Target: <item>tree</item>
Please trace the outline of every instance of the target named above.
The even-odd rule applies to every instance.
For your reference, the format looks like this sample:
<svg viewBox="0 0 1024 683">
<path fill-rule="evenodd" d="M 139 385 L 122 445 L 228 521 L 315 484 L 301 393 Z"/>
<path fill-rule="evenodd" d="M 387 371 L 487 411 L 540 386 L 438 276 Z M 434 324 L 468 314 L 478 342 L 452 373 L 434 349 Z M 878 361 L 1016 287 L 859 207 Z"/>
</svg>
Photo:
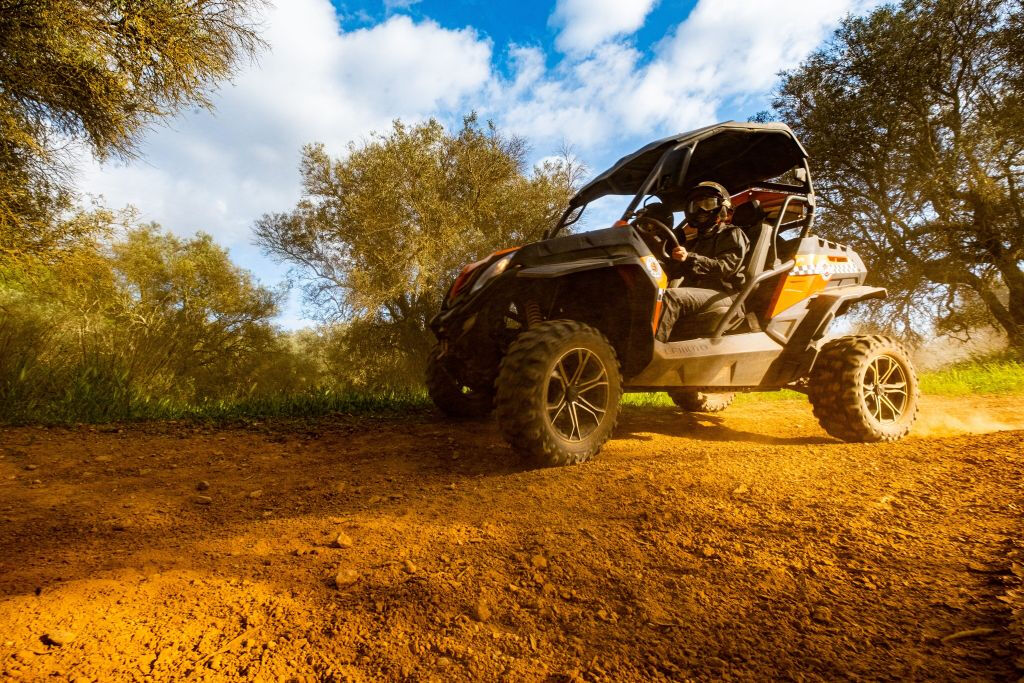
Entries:
<svg viewBox="0 0 1024 683">
<path fill-rule="evenodd" d="M 217 396 L 225 387 L 232 391 L 248 380 L 246 369 L 274 344 L 274 331 L 269 321 L 278 311 L 279 294 L 257 284 L 249 273 L 232 263 L 225 249 L 215 244 L 210 236 L 201 232 L 187 241 L 161 231 L 156 225 L 136 229 L 112 246 L 109 263 L 117 283 L 117 297 L 111 297 L 106 314 L 114 325 L 130 376 L 137 376 L 145 385 L 159 375 L 184 384 L 195 396 Z"/>
<path fill-rule="evenodd" d="M 369 366 L 365 353 L 386 353 L 393 358 L 365 380 L 367 385 L 417 384 L 433 339 L 426 325 L 438 309 L 446 288 L 462 266 L 498 249 L 535 240 L 559 218 L 579 178 L 580 168 L 568 160 L 547 162 L 525 174 L 526 145 L 522 139 L 504 137 L 492 126 L 483 127 L 470 115 L 457 133 L 449 134 L 437 120 L 410 126 L 397 121 L 388 135 L 377 134 L 360 146 L 350 145 L 346 158 L 332 160 L 320 144 L 305 147 L 301 171 L 305 195 L 292 212 L 264 216 L 255 225 L 256 240 L 268 254 L 292 265 L 309 302 L 325 321 L 349 321 L 346 347 L 352 350 L 354 361 Z"/>
<path fill-rule="evenodd" d="M 911 333 L 927 320 L 954 329 L 966 329 L 981 302 L 988 320 L 1002 328 L 1015 348 L 1024 348 L 1024 143 L 1024 32 L 1024 17 L 1019 0 L 906 0 L 898 6 L 886 5 L 863 17 L 847 17 L 828 44 L 810 56 L 798 69 L 784 73 L 773 108 L 797 133 L 814 159 L 822 232 L 852 245 L 866 258 L 876 281 L 890 288 L 890 300 L 880 309 L 887 321 Z"/>
<path fill-rule="evenodd" d="M 0 419 L 114 419 L 134 416 L 152 404 L 176 404 L 300 389 L 283 371 L 297 367 L 301 359 L 272 325 L 280 295 L 257 284 L 249 273 L 231 262 L 226 251 L 201 232 L 190 240 L 176 237 L 151 225 L 132 229 L 111 243 L 84 239 L 53 264 L 26 258 L 0 265 Z"/>
<path fill-rule="evenodd" d="M 69 141 L 84 141 L 98 158 L 130 156 L 147 125 L 192 106 L 210 106 L 209 91 L 216 82 L 231 75 L 240 57 L 253 56 L 260 45 L 251 14 L 264 0 L 0 0 L 0 256 L 43 252 L 82 236 L 57 219 L 72 205 L 72 174 L 64 149 Z"/>
</svg>

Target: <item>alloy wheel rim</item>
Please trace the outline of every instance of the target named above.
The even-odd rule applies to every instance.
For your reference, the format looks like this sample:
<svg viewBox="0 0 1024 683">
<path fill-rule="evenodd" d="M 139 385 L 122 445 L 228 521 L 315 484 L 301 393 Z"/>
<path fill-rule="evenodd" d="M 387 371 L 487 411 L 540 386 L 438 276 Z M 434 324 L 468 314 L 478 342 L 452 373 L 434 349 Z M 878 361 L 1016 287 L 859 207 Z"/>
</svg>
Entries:
<svg viewBox="0 0 1024 683">
<path fill-rule="evenodd" d="M 866 369 L 863 383 L 864 399 L 868 412 L 875 421 L 881 424 L 892 424 L 899 421 L 906 409 L 909 398 L 907 376 L 902 366 L 895 358 L 882 354 L 873 359 Z"/>
<path fill-rule="evenodd" d="M 596 353 L 584 348 L 573 348 L 562 354 L 554 364 L 548 378 L 545 389 L 546 411 L 548 420 L 555 432 L 562 438 L 570 442 L 581 442 L 597 430 L 608 411 L 610 395 L 607 369 Z"/>
</svg>

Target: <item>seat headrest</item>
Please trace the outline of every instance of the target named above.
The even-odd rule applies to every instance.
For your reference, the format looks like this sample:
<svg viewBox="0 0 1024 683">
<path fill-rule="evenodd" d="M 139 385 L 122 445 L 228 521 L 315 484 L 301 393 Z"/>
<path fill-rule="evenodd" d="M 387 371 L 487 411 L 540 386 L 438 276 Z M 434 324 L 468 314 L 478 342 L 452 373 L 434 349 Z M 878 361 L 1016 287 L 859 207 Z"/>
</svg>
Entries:
<svg viewBox="0 0 1024 683">
<path fill-rule="evenodd" d="M 637 213 L 637 217 L 641 218 L 646 216 L 659 221 L 671 229 L 674 225 L 674 218 L 672 210 L 666 205 L 660 202 L 653 202 L 640 209 Z"/>
<path fill-rule="evenodd" d="M 732 223 L 737 226 L 745 229 L 755 225 L 763 220 L 765 213 L 761 207 L 761 203 L 756 199 L 752 199 L 736 207 L 732 219 Z"/>
</svg>

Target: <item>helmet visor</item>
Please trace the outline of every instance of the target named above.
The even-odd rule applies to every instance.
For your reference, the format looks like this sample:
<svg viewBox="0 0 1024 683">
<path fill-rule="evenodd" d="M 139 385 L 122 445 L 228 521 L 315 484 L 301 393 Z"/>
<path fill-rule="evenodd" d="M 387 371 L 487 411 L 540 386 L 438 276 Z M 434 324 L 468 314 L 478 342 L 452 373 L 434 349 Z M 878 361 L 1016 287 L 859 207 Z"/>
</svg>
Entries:
<svg viewBox="0 0 1024 683">
<path fill-rule="evenodd" d="M 692 198 L 688 203 L 686 208 L 686 212 L 692 214 L 715 211 L 720 207 L 720 201 L 718 197 L 712 196 Z"/>
</svg>

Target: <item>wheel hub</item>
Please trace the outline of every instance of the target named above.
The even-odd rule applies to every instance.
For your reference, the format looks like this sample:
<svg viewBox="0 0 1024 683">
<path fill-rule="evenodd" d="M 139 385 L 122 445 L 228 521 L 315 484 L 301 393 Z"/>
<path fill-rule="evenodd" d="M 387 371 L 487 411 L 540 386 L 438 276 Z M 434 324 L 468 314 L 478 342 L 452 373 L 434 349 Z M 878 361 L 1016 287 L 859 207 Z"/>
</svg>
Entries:
<svg viewBox="0 0 1024 683">
<path fill-rule="evenodd" d="M 900 363 L 890 356 L 882 354 L 875 358 L 867 367 L 864 378 L 865 395 L 865 403 L 872 418 L 882 424 L 897 422 L 902 416 L 908 403 L 907 382 L 906 375 Z"/>
<path fill-rule="evenodd" d="M 585 348 L 573 348 L 562 354 L 554 364 L 548 377 L 546 389 L 548 418 L 555 431 L 563 438 L 571 442 L 581 441 L 597 430 L 609 408 L 608 374 L 604 364 L 595 353 Z"/>
</svg>

